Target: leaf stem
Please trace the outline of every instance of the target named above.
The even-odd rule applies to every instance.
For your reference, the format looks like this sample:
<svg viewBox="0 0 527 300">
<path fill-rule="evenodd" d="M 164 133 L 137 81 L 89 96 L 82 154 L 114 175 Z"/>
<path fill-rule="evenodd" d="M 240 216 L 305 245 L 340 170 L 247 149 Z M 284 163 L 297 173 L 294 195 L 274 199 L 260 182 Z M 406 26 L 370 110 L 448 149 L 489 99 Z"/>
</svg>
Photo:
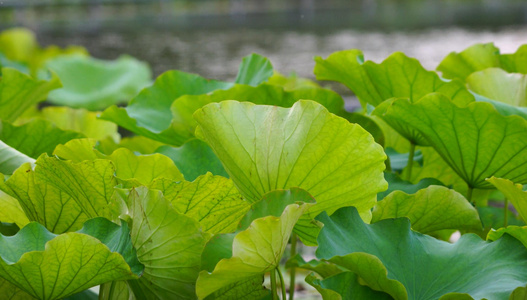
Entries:
<svg viewBox="0 0 527 300">
<path fill-rule="evenodd" d="M 294 294 L 296 285 L 295 282 L 296 273 L 296 269 L 293 265 L 290 270 L 290 279 L 289 296 L 289 300 L 295 299 L 294 298 Z M 291 258 L 295 256 L 296 254 L 297 237 L 296 233 L 293 233 L 291 237 L 291 243 L 290 256 Z"/>
<path fill-rule="evenodd" d="M 468 187 L 467 196 L 467 200 L 474 205 L 474 207 L 477 205 L 475 204 L 477 203 L 473 202 L 472 201 L 473 188 L 469 185 Z"/>
<path fill-rule="evenodd" d="M 504 227 L 507 227 L 508 225 L 508 198 L 505 198 L 504 203 Z"/>
<path fill-rule="evenodd" d="M 278 300 L 277 290 L 276 281 L 276 269 L 272 269 L 270 273 L 271 285 L 272 299 L 274 300 Z"/>
<path fill-rule="evenodd" d="M 387 158 L 385 162 L 386 167 L 386 171 L 388 172 L 392 172 L 390 157 L 387 154 Z"/>
<path fill-rule="evenodd" d="M 281 284 L 282 296 L 282 300 L 286 300 L 287 298 L 285 285 L 285 281 L 283 277 L 282 273 L 279 268 L 278 266 L 276 269 L 279 276 L 279 277 Z"/>
<path fill-rule="evenodd" d="M 410 149 L 409 156 L 407 164 L 407 167 L 408 171 L 406 175 L 406 181 L 411 181 L 412 170 L 414 159 L 415 149 L 416 145 L 412 142 L 410 144 Z"/>
</svg>

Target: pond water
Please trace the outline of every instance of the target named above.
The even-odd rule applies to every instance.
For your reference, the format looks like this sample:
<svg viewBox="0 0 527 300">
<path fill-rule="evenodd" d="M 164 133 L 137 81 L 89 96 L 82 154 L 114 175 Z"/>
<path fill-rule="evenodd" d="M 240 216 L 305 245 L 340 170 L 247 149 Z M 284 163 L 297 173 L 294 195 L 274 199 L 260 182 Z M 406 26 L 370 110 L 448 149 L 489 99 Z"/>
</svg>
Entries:
<svg viewBox="0 0 527 300">
<path fill-rule="evenodd" d="M 474 30 L 455 28 L 431 29 L 407 32 L 394 32 L 343 30 L 324 32 L 303 31 L 240 29 L 174 32 L 164 31 L 124 32 L 102 32 L 94 34 L 45 34 L 39 35 L 40 42 L 45 45 L 56 44 L 62 46 L 71 44 L 85 46 L 96 58 L 113 59 L 122 54 L 128 54 L 150 63 L 156 76 L 167 70 L 175 69 L 196 73 L 208 78 L 224 80 L 234 80 L 242 57 L 253 52 L 261 54 L 270 58 L 276 70 L 284 74 L 296 72 L 299 76 L 313 78 L 314 56 L 326 57 L 334 51 L 355 48 L 363 50 L 366 59 L 379 62 L 395 51 L 401 51 L 412 57 L 419 59 L 426 69 L 433 70 L 450 51 L 460 51 L 473 44 L 492 42 L 501 49 L 502 53 L 514 52 L 522 44 L 527 43 L 527 27 L 510 27 L 497 30 Z M 338 83 L 324 83 L 349 99 L 350 91 Z M 356 104 L 347 100 L 348 108 Z"/>
</svg>

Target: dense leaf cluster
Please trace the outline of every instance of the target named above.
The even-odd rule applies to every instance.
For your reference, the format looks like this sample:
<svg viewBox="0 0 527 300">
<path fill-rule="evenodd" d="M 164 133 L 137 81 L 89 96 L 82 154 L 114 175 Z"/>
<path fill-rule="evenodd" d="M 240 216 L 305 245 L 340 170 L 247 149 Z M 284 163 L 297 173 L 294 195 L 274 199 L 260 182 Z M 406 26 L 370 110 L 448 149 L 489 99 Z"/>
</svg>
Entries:
<svg viewBox="0 0 527 300">
<path fill-rule="evenodd" d="M 84 48 L 41 48 L 30 31 L 15 29 L 0 33 L 0 173 L 0 295 L 6 299 L 286 299 L 286 289 L 293 298 L 296 273 L 327 299 L 524 299 L 527 292 L 527 194 L 522 185 L 527 183 L 527 46 L 512 54 L 501 54 L 493 44 L 477 44 L 459 53 L 450 53 L 434 71 L 425 70 L 417 60 L 396 52 L 380 63 L 365 60 L 360 50 L 339 51 L 326 58 L 316 57 L 315 78 L 336 81 L 348 86 L 362 105 L 358 111 L 346 112 L 342 96 L 310 80 L 276 73 L 268 59 L 255 53 L 243 58 L 235 82 L 212 80 L 180 71 L 168 71 L 153 81 L 148 65 L 126 55 L 112 62 L 93 59 Z M 297 250 L 299 242 L 316 250 L 314 259 L 307 262 Z M 134 134 L 123 138 L 117 131 L 119 126 Z M 89 289 L 100 285 L 99 296 Z M 286 285 L 284 269 L 292 276 Z M 41 101 L 51 104 L 39 109 Z"/>
</svg>

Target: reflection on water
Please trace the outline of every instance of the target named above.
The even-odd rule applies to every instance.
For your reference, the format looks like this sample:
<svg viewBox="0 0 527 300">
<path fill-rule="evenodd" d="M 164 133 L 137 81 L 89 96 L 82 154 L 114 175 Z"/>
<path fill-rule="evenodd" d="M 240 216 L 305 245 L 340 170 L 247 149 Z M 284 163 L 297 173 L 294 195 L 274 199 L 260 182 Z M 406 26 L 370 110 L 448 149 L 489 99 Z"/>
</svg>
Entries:
<svg viewBox="0 0 527 300">
<path fill-rule="evenodd" d="M 53 44 L 61 45 L 76 44 L 85 46 L 95 57 L 112 59 L 123 53 L 132 55 L 150 63 L 156 75 L 170 69 L 176 69 L 200 74 L 205 77 L 226 80 L 233 80 L 242 57 L 254 51 L 270 58 L 277 71 L 287 74 L 294 71 L 301 76 L 313 78 L 314 55 L 325 57 L 335 51 L 346 49 L 357 48 L 364 51 L 365 59 L 379 62 L 395 51 L 401 51 L 410 56 L 418 58 L 427 69 L 434 69 L 443 57 L 452 51 L 459 51 L 475 43 L 494 42 L 504 53 L 513 52 L 522 44 L 527 43 L 527 28 L 507 28 L 496 31 L 473 31 L 456 28 L 408 32 L 362 32 L 351 30 L 343 30 L 325 33 L 290 31 L 273 31 L 248 29 L 240 30 L 174 32 L 150 32 L 128 33 L 106 32 L 88 35 L 40 35 L 39 39 L 44 45 Z M 339 92 L 345 92 L 336 86 Z"/>
</svg>

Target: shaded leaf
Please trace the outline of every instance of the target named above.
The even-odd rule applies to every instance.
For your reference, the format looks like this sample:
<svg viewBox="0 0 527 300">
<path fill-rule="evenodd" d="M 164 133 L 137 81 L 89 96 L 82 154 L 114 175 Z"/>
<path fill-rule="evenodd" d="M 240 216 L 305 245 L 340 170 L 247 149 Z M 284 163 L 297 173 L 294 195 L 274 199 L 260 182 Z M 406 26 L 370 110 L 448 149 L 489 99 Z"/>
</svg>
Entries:
<svg viewBox="0 0 527 300">
<path fill-rule="evenodd" d="M 346 207 L 340 209 L 330 217 L 323 213 L 317 218 L 325 224 L 318 239 L 319 247 L 316 253 L 318 259 L 325 259 L 356 273 L 372 289 L 386 292 L 396 299 L 443 299 L 451 297 L 452 293 L 469 295 L 475 299 L 502 299 L 510 294 L 516 287 L 524 285 L 527 279 L 527 249 L 513 237 L 505 236 L 492 243 L 484 241 L 472 234 L 464 235 L 454 244 L 437 240 L 431 237 L 411 231 L 409 219 L 404 218 L 383 220 L 371 225 L 364 224 L 355 208 Z"/>
<path fill-rule="evenodd" d="M 500 191 L 504 194 L 507 199 L 511 202 L 521 218 L 525 221 L 527 218 L 527 192 L 523 192 L 523 186 L 520 184 L 515 184 L 510 180 L 493 177 L 486 180 L 491 183 Z"/>
<path fill-rule="evenodd" d="M 341 273 L 322 280 L 318 279 L 311 274 L 306 277 L 306 282 L 317 289 L 321 293 L 323 300 L 350 300 L 355 299 L 359 300 L 366 299 L 394 299 L 389 295 L 382 292 L 375 291 L 368 287 L 360 284 L 358 276 L 352 272 L 343 272 Z"/>
</svg>

